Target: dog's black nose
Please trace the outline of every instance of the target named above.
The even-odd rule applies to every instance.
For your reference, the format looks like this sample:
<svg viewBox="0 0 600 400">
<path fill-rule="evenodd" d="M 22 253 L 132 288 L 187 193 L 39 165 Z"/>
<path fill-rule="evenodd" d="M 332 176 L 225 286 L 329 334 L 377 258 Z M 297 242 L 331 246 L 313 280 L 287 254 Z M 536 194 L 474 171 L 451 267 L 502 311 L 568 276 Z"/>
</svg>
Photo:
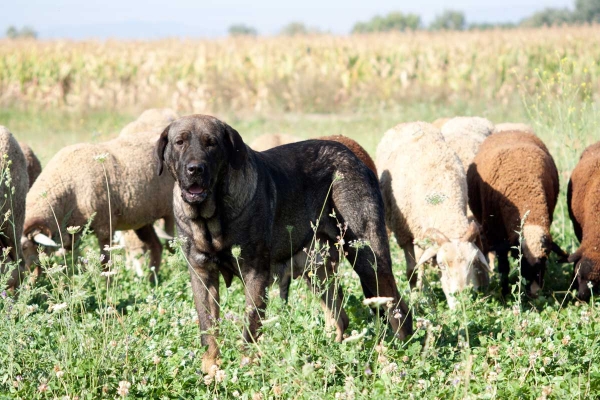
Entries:
<svg viewBox="0 0 600 400">
<path fill-rule="evenodd" d="M 194 162 L 187 164 L 186 168 L 189 175 L 203 174 L 205 168 L 204 164 L 198 163 L 192 163 Z"/>
</svg>

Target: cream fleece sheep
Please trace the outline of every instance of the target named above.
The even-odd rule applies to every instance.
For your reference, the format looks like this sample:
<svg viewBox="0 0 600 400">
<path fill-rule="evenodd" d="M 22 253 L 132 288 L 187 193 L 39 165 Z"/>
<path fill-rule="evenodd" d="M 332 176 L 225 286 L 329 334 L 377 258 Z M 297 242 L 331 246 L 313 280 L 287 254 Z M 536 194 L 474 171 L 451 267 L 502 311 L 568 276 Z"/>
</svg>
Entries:
<svg viewBox="0 0 600 400">
<path fill-rule="evenodd" d="M 18 142 L 26 159 L 28 175 L 29 179 L 29 189 L 31 187 L 41 172 L 42 168 L 41 164 L 39 160 L 33 151 L 30 146 L 22 142 Z"/>
<path fill-rule="evenodd" d="M 180 116 L 171 109 L 167 108 L 158 109 L 154 108 L 155 109 L 149 109 L 145 111 L 134 121 L 125 126 L 120 132 L 119 136 L 125 136 L 142 132 L 161 133 L 163 129 Z"/>
<path fill-rule="evenodd" d="M 419 260 L 418 266 L 435 256 L 441 271 L 441 283 L 451 308 L 455 306 L 453 294 L 471 284 L 475 287 L 486 285 L 488 280 L 487 264 L 484 256 L 475 244 L 479 237 L 479 230 L 475 223 L 469 224 L 466 214 L 467 202 L 466 175 L 457 156 L 444 140 L 440 131 L 433 125 L 423 122 L 401 124 L 386 132 L 377 149 L 377 168 L 380 173 L 380 184 L 386 210 L 386 222 L 404 251 L 407 264 L 407 275 L 414 286 L 415 280 L 413 274 L 416 264 L 414 243 L 427 248 Z M 423 242 L 427 239 L 434 244 L 428 248 Z"/>
<path fill-rule="evenodd" d="M 479 117 L 456 117 L 449 120 L 442 126 L 441 131 L 445 141 L 456 153 L 464 167 L 465 173 L 478 151 L 481 144 L 494 130 L 494 126 L 489 120 Z"/>
<path fill-rule="evenodd" d="M 6 262 L 19 262 L 19 267 L 14 269 L 11 277 L 8 282 L 8 287 L 17 287 L 20 282 L 20 274 L 23 270 L 21 240 L 25 216 L 25 201 L 28 189 L 28 176 L 26 159 L 17 141 L 6 127 L 0 125 L 0 167 L 2 174 L 0 189 L 0 213 L 3 222 L 0 226 L 0 244 L 3 252 L 10 247 L 6 258 L 1 259 Z M 2 274 L 6 273 L 6 263 L 0 263 L 0 270 Z"/>
<path fill-rule="evenodd" d="M 71 237 L 64 229 L 59 234 L 52 210 L 62 227 L 83 225 L 96 213 L 91 225 L 102 249 L 111 242 L 111 233 L 117 230 L 135 230 L 140 239 L 151 248 L 151 266 L 159 267 L 162 247 L 152 226 L 154 221 L 172 215 L 172 194 L 174 182 L 167 174 L 156 176 L 154 166 L 154 145 L 160 134 L 151 135 L 143 133 L 132 134 L 99 144 L 79 144 L 67 147 L 58 152 L 50 161 L 27 195 L 27 209 L 24 230 L 24 249 L 27 253 L 26 261 L 30 263 L 30 256 L 35 256 L 35 245 L 32 240 L 35 233 L 42 233 L 57 240 L 62 240 L 64 248 L 69 248 Z M 110 192 L 110 204 L 108 200 L 107 186 L 103 166 L 106 170 Z"/>
<path fill-rule="evenodd" d="M 303 140 L 301 138 L 286 134 L 264 134 L 254 139 L 250 144 L 251 148 L 256 151 L 263 151 L 282 145 L 286 144 L 293 143 Z"/>
<path fill-rule="evenodd" d="M 432 126 L 433 124 L 436 128 L 441 129 L 445 123 L 451 119 L 453 118 L 441 117 L 443 118 L 438 118 L 432 122 Z"/>
<path fill-rule="evenodd" d="M 513 247 L 519 245 L 519 234 L 522 218 L 528 213 L 522 232 L 523 240 L 521 270 L 522 276 L 529 281 L 527 291 L 534 297 L 542 286 L 546 267 L 546 260 L 551 250 L 563 257 L 567 256 L 553 243 L 550 228 L 559 190 L 558 172 L 552 157 L 543 142 L 535 135 L 525 132 L 512 131 L 495 133 L 485 140 L 468 171 L 469 205 L 475 216 L 482 226 L 482 231 L 491 250 L 495 252 L 498 259 L 504 296 L 509 293 L 508 276 L 509 270 L 508 253 L 512 252 L 514 257 L 518 257 Z"/>
<path fill-rule="evenodd" d="M 145 111 L 134 121 L 125 126 L 119 134 L 120 137 L 124 137 L 145 132 L 150 136 L 160 133 L 172 122 L 180 116 L 171 109 L 167 108 L 161 109 L 149 109 Z M 139 239 L 138 235 L 133 231 L 125 231 L 127 232 L 118 233 L 119 243 L 125 247 L 126 262 L 129 267 L 134 269 L 138 275 L 142 274 L 142 264 L 146 260 L 149 249 L 147 245 Z M 158 237 L 165 236 L 160 234 L 162 232 L 171 238 L 174 234 L 174 217 L 172 213 L 169 216 L 165 217 L 163 227 L 155 226 L 155 230 L 159 233 Z M 170 198 L 165 201 L 171 201 Z"/>
<path fill-rule="evenodd" d="M 529 125 L 524 123 L 501 123 L 496 125 L 495 124 L 494 133 L 495 133 L 511 131 L 517 131 L 531 133 L 535 133 L 533 128 Z"/>
</svg>

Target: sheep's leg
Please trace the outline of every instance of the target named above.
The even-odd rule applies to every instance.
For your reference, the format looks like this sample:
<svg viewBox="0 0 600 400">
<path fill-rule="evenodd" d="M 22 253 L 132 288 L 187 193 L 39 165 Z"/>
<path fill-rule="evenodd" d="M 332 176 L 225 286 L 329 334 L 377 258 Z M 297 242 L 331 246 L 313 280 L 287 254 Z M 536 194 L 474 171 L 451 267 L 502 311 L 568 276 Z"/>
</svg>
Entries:
<svg viewBox="0 0 600 400">
<path fill-rule="evenodd" d="M 154 267 L 154 271 L 151 271 L 149 278 L 150 282 L 153 283 L 155 282 L 155 276 L 157 276 L 159 271 L 161 260 L 162 246 L 160 241 L 157 236 L 152 224 L 149 224 L 135 230 L 135 232 L 138 237 L 148 248 L 150 252 L 150 268 Z"/>
<path fill-rule="evenodd" d="M 336 342 L 341 342 L 345 331 L 349 324 L 349 319 L 345 311 L 342 306 L 343 302 L 343 298 L 340 285 L 336 284 L 334 276 L 335 271 L 333 263 L 337 264 L 337 259 L 334 258 L 326 261 L 316 267 L 316 276 L 310 278 L 307 273 L 304 275 L 307 283 L 315 294 L 321 294 L 321 306 L 325 314 L 326 326 L 336 328 Z M 334 282 L 327 282 L 330 278 L 334 278 Z"/>
<path fill-rule="evenodd" d="M 498 250 L 496 254 L 498 261 L 498 270 L 501 276 L 502 295 L 506 296 L 510 293 L 509 286 L 508 277 L 509 279 L 510 266 L 508 258 L 508 251 L 502 250 Z"/>
<path fill-rule="evenodd" d="M 414 245 L 410 244 L 400 246 L 403 250 L 405 255 L 406 265 L 406 275 L 410 285 L 411 289 L 416 288 L 418 281 L 418 274 L 415 274 L 416 260 L 415 256 Z"/>
</svg>

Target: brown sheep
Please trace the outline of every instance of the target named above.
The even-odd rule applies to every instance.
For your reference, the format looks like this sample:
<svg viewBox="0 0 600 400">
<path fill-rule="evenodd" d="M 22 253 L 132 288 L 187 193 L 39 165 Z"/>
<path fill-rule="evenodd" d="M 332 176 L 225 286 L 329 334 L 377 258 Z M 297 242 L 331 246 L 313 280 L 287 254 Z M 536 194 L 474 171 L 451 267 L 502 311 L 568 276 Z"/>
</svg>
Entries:
<svg viewBox="0 0 600 400">
<path fill-rule="evenodd" d="M 250 144 L 251 148 L 256 151 L 263 151 L 279 146 L 286 144 L 293 143 L 303 140 L 301 138 L 286 134 L 264 134 L 254 139 Z"/>
<path fill-rule="evenodd" d="M 575 233 L 580 243 L 579 249 L 569 257 L 569 262 L 574 263 L 574 273 L 578 289 L 578 296 L 581 300 L 588 301 L 591 295 L 591 289 L 588 284 L 596 286 L 600 281 L 600 250 L 597 246 L 600 242 L 600 222 L 598 218 L 600 207 L 600 199 L 597 195 L 600 191 L 600 142 L 588 147 L 583 153 L 578 164 L 573 171 L 568 186 L 567 199 L 570 218 L 573 224 Z"/>
<path fill-rule="evenodd" d="M 521 270 L 522 276 L 528 280 L 527 294 L 534 296 L 543 285 L 547 259 L 550 252 L 554 251 L 561 256 L 566 256 L 552 241 L 550 229 L 559 191 L 558 173 L 552 157 L 543 142 L 533 134 L 517 131 L 493 133 L 485 139 L 467 173 L 469 205 L 474 215 L 481 225 L 489 250 L 494 251 L 498 260 L 502 283 L 502 291 L 505 296 L 509 293 L 508 275 L 509 269 L 508 252 L 512 252 L 513 257 L 517 256 L 514 246 L 518 246 L 522 218 L 529 213 L 524 223 L 522 234 L 524 240 L 522 244 L 523 257 Z"/>
<path fill-rule="evenodd" d="M 30 146 L 22 142 L 18 142 L 26 159 L 28 175 L 29 179 L 29 188 L 33 187 L 33 184 L 42 171 L 42 167 L 40 161 L 37 157 L 33 151 Z"/>
</svg>

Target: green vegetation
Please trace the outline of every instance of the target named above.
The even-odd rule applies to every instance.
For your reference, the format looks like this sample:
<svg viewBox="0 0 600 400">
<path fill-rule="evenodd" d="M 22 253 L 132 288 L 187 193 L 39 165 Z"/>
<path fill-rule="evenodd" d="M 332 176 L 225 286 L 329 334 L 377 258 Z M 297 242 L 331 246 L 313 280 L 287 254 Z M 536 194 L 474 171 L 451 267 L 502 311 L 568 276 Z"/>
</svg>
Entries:
<svg viewBox="0 0 600 400">
<path fill-rule="evenodd" d="M 301 280 L 293 282 L 289 304 L 281 303 L 276 285 L 269 289 L 269 304 L 261 338 L 256 343 L 244 345 L 241 340 L 245 304 L 242 283 L 237 279 L 229 289 L 221 286 L 221 319 L 219 323 L 222 364 L 212 375 L 200 373 L 202 350 L 185 261 L 179 249 L 181 242 L 174 241 L 175 254 L 165 253 L 158 286 L 153 286 L 125 266 L 122 248 L 112 249 L 112 284 L 108 284 L 101 272 L 97 243 L 89 236 L 74 259 L 71 255 L 42 257 L 46 272 L 35 284 L 26 281 L 18 295 L 0 294 L 0 393 L 7 398 L 141 398 L 346 399 L 429 398 L 534 399 L 593 398 L 600 388 L 600 358 L 598 348 L 599 304 L 595 298 L 588 305 L 574 302 L 568 290 L 573 266 L 556 264 L 552 257 L 542 295 L 535 300 L 520 296 L 516 265 L 511 276 L 514 296 L 504 301 L 500 295 L 499 278 L 493 275 L 491 285 L 485 293 L 465 293 L 456 312 L 448 309 L 434 268 L 427 269 L 425 291 L 409 293 L 402 252 L 391 238 L 394 271 L 402 293 L 409 297 L 415 314 L 415 335 L 403 344 L 392 338 L 387 328 L 363 305 L 360 284 L 347 261 L 342 264 L 335 278 L 344 286 L 345 307 L 350 317 L 349 341 L 342 344 L 331 343 L 317 298 Z M 531 71 L 536 91 L 521 90 L 523 102 L 500 106 L 492 102 L 406 102 L 391 110 L 324 115 L 314 114 L 261 114 L 250 117 L 232 112 L 221 116 L 241 132 L 247 142 L 264 132 L 284 132 L 305 137 L 340 133 L 355 138 L 372 153 L 384 131 L 399 122 L 456 115 L 482 115 L 495 122 L 516 121 L 531 122 L 554 156 L 560 172 L 562 192 L 552 228 L 553 238 L 569 252 L 578 246 L 566 211 L 564 195 L 567 179 L 583 148 L 597 139 L 598 111 L 588 85 L 574 84 L 577 70 L 571 61 L 562 58 L 554 70 Z M 112 137 L 135 114 L 98 112 L 35 112 L 14 108 L 0 112 L 0 124 L 8 125 L 20 140 L 23 136 L 47 156 L 67 143 Z"/>
<path fill-rule="evenodd" d="M 32 28 L 28 26 L 24 26 L 23 28 L 19 29 L 14 26 L 8 26 L 6 33 L 6 37 L 10 39 L 14 39 L 25 38 L 33 39 L 37 38 L 37 32 Z"/>
<path fill-rule="evenodd" d="M 357 22 L 352 29 L 352 33 L 364 33 L 383 32 L 416 30 L 420 28 L 421 24 L 421 20 L 419 16 L 415 14 L 404 14 L 400 12 L 392 12 L 383 17 L 379 16 L 372 17 L 372 19 L 366 22 Z"/>
<path fill-rule="evenodd" d="M 229 35 L 234 36 L 256 36 L 258 33 L 256 29 L 250 26 L 243 24 L 237 24 L 230 26 L 228 30 Z"/>
<path fill-rule="evenodd" d="M 467 27 L 465 15 L 462 12 L 453 10 L 445 10 L 442 14 L 437 16 L 433 21 L 430 26 L 430 30 L 463 30 Z"/>
</svg>

